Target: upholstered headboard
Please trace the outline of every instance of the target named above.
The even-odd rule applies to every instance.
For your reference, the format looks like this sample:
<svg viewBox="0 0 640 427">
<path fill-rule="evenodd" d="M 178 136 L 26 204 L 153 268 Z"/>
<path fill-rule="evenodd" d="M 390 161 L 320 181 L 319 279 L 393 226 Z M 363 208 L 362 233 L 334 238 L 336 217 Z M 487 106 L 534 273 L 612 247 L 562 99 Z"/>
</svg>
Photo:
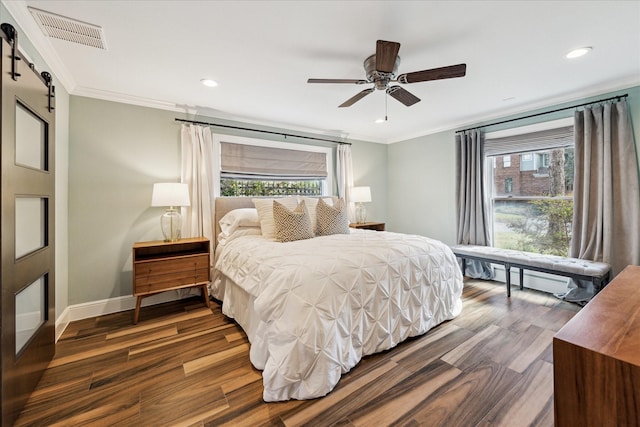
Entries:
<svg viewBox="0 0 640 427">
<path fill-rule="evenodd" d="M 219 222 L 222 217 L 231 210 L 243 208 L 253 208 L 255 204 L 251 201 L 254 197 L 219 197 L 215 199 L 215 225 L 214 248 L 217 247 L 218 239 L 218 235 L 220 234 L 221 230 Z M 338 198 L 335 196 L 321 196 L 324 197 L 331 197 L 335 202 Z"/>
</svg>

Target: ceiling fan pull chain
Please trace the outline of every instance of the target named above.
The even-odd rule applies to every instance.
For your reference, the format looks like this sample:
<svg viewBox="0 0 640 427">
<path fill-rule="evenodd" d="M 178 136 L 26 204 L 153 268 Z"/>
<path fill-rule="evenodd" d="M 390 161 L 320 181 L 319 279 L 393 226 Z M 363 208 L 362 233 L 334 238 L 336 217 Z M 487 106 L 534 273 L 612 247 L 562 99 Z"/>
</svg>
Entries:
<svg viewBox="0 0 640 427">
<path fill-rule="evenodd" d="M 388 97 L 386 96 L 384 96 L 385 102 L 385 122 L 389 121 L 388 120 Z"/>
</svg>

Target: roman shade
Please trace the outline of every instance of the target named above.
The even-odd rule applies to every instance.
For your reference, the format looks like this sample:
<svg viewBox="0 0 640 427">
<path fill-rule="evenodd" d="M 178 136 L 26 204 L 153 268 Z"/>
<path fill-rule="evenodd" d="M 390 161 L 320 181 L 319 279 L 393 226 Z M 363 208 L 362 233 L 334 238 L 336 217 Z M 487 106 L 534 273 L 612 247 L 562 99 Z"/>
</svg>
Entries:
<svg viewBox="0 0 640 427">
<path fill-rule="evenodd" d="M 484 152 L 485 156 L 493 156 L 542 150 L 569 146 L 573 146 L 574 142 L 573 137 L 574 137 L 573 126 L 566 126 L 557 128 L 498 138 L 486 139 L 484 145 Z"/>
<path fill-rule="evenodd" d="M 327 178 L 327 155 L 323 152 L 318 152 L 286 149 L 234 143 L 221 142 L 221 173 L 227 177 L 245 177 L 249 175 L 253 177 L 280 177 L 294 179 Z"/>
</svg>

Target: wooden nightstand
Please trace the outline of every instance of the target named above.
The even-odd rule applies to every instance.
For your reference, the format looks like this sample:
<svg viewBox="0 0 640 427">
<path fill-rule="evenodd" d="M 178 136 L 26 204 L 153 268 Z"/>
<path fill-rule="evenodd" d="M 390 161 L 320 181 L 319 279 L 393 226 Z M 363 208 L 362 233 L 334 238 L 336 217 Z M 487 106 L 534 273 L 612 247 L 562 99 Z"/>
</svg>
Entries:
<svg viewBox="0 0 640 427">
<path fill-rule="evenodd" d="M 134 323 L 138 322 L 142 297 L 166 291 L 199 286 L 206 304 L 210 308 L 207 285 L 210 280 L 210 241 L 205 238 L 189 238 L 179 240 L 175 242 L 155 241 L 134 243 L 132 248 L 133 270 L 133 293 L 137 298 L 134 316 Z"/>
<path fill-rule="evenodd" d="M 349 227 L 359 229 L 365 229 L 379 231 L 385 231 L 385 223 L 383 222 L 366 222 L 362 223 L 353 223 L 349 224 Z"/>
</svg>

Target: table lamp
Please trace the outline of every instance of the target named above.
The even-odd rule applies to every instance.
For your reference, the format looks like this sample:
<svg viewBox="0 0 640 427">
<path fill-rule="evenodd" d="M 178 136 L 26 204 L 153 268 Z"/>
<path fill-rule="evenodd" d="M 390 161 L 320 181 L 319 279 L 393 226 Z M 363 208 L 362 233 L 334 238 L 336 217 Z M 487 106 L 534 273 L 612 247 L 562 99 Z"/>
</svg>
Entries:
<svg viewBox="0 0 640 427">
<path fill-rule="evenodd" d="M 151 206 L 155 207 L 159 206 L 168 207 L 166 211 L 161 217 L 161 228 L 166 242 L 174 242 L 180 239 L 182 223 L 182 218 L 180 213 L 175 207 L 190 206 L 189 192 L 187 184 L 177 183 L 155 183 L 153 189 Z"/>
<path fill-rule="evenodd" d="M 366 209 L 363 204 L 364 203 L 372 201 L 371 197 L 370 186 L 362 186 L 360 187 L 353 187 L 351 193 L 351 200 L 356 203 L 356 222 L 360 224 L 366 222 Z"/>
</svg>

